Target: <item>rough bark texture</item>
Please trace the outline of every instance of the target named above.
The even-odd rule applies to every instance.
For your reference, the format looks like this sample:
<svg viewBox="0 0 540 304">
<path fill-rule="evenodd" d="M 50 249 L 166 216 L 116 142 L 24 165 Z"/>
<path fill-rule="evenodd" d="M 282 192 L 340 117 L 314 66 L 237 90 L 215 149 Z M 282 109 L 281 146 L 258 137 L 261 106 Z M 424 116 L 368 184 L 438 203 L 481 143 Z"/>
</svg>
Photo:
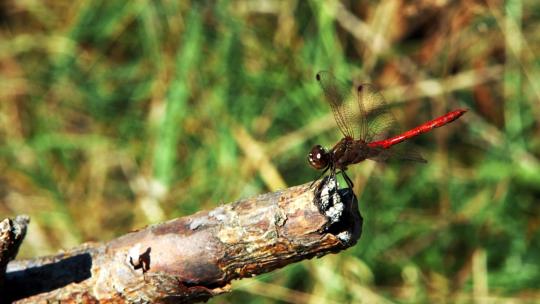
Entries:
<svg viewBox="0 0 540 304">
<path fill-rule="evenodd" d="M 190 303 L 204 301 L 215 295 L 228 291 L 232 280 L 268 272 L 300 260 L 318 257 L 345 249 L 355 244 L 361 233 L 362 218 L 358 212 L 355 196 L 350 190 L 336 190 L 335 180 L 325 179 L 311 188 L 308 184 L 250 198 L 149 227 L 133 232 L 104 244 L 87 244 L 59 255 L 24 261 L 14 261 L 9 264 L 6 275 L 6 300 L 26 303 L 42 301 L 124 303 Z"/>
<path fill-rule="evenodd" d="M 25 215 L 15 217 L 15 219 L 5 219 L 0 222 L 0 295 L 4 294 L 4 283 L 6 268 L 8 263 L 15 258 L 17 253 L 26 233 L 28 222 L 29 224 L 29 217 Z"/>
</svg>

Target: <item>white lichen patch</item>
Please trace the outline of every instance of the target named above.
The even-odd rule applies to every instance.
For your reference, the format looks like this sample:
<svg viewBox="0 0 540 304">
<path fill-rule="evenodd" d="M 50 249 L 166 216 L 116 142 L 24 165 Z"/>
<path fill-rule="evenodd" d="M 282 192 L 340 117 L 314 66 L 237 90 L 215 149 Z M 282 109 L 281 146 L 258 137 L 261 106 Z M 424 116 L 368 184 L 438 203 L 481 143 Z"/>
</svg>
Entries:
<svg viewBox="0 0 540 304">
<path fill-rule="evenodd" d="M 336 190 L 339 188 L 339 183 L 335 180 L 329 180 L 322 188 L 320 194 L 320 206 L 322 210 L 325 210 L 329 208 L 329 207 L 334 204 L 332 203 L 339 200 L 339 197 Z"/>
<path fill-rule="evenodd" d="M 142 253 L 141 250 L 141 244 L 139 243 L 137 243 L 128 250 L 128 253 L 125 260 L 127 264 L 133 267 L 138 267 L 139 265 L 139 258 Z"/>
<path fill-rule="evenodd" d="M 342 214 L 343 214 L 344 206 L 342 203 L 335 204 L 337 205 L 332 206 L 325 211 L 325 215 L 329 218 L 331 224 L 335 223 L 339 221 Z"/>
<path fill-rule="evenodd" d="M 219 207 L 209 212 L 209 216 L 213 217 L 219 221 L 223 222 L 227 220 L 227 215 L 224 207 Z"/>
<path fill-rule="evenodd" d="M 209 221 L 208 217 L 204 216 L 204 217 L 195 218 L 191 220 L 189 227 L 190 230 L 195 230 L 202 226 L 203 226 L 209 223 Z"/>
<path fill-rule="evenodd" d="M 337 238 L 342 242 L 345 243 L 349 243 L 351 241 L 352 235 L 349 231 L 343 231 L 337 234 Z"/>
<path fill-rule="evenodd" d="M 344 205 L 341 201 L 341 198 L 338 193 L 339 186 L 336 180 L 329 180 L 322 188 L 320 194 L 320 210 L 324 212 L 325 216 L 329 219 L 330 225 L 339 221 L 344 211 Z"/>
<path fill-rule="evenodd" d="M 287 220 L 287 216 L 283 209 L 276 207 L 277 209 L 274 213 L 274 225 L 280 227 L 284 225 Z"/>
</svg>

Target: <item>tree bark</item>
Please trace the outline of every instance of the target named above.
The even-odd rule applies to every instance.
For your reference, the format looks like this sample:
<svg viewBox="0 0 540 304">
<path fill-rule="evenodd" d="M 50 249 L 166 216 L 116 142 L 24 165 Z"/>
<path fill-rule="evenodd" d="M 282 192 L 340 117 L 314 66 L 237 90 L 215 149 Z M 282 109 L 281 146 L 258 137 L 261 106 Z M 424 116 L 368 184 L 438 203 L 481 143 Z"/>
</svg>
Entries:
<svg viewBox="0 0 540 304">
<path fill-rule="evenodd" d="M 5 292 L 4 288 L 5 274 L 8 263 L 15 258 L 17 253 L 26 233 L 28 222 L 29 224 L 29 216 L 22 215 L 17 217 L 14 219 L 5 219 L 0 222 L 0 302 L 2 302 L 2 296 Z"/>
<path fill-rule="evenodd" d="M 249 277 L 272 271 L 298 261 L 341 251 L 355 244 L 361 233 L 362 219 L 358 211 L 355 195 L 349 190 L 336 190 L 335 179 L 326 178 L 312 186 L 305 184 L 220 206 L 210 211 L 204 211 L 132 232 L 106 243 L 90 243 L 57 255 L 22 261 L 13 261 L 8 264 L 5 280 L 6 291 L 4 300 L 22 303 L 53 301 L 57 302 L 118 303 L 191 303 L 205 301 L 211 297 L 229 291 L 231 280 Z"/>
</svg>

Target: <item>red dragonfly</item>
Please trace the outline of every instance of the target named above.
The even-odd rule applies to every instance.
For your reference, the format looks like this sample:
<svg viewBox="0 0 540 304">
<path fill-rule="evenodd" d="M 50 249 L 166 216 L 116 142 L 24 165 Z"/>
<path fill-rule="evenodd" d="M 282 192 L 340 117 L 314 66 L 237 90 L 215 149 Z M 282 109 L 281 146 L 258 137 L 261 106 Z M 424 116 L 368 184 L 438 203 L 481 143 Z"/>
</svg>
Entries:
<svg viewBox="0 0 540 304">
<path fill-rule="evenodd" d="M 316 79 L 324 91 L 326 101 L 330 104 L 337 124 L 344 137 L 330 151 L 319 145 L 315 145 L 311 150 L 308 156 L 309 165 L 318 170 L 324 170 L 321 176 L 329 170 L 334 177 L 337 169 L 342 174 L 351 190 L 354 185 L 345 172 L 348 166 L 369 159 L 377 161 L 385 161 L 392 158 L 422 162 L 428 162 L 417 152 L 404 144 L 396 146 L 406 140 L 431 130 L 445 125 L 457 119 L 468 110 L 462 109 L 457 109 L 400 134 L 388 137 L 392 131 L 396 132 L 396 121 L 382 95 L 369 84 L 361 84 L 355 87 L 337 80 L 328 72 L 322 71 L 316 74 Z"/>
</svg>

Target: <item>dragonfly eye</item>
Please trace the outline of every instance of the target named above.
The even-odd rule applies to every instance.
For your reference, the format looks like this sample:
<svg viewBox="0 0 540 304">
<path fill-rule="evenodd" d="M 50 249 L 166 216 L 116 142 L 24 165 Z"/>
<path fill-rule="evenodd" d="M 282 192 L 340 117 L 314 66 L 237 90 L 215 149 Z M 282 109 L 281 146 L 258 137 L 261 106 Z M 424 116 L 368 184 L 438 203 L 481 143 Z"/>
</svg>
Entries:
<svg viewBox="0 0 540 304">
<path fill-rule="evenodd" d="M 328 165 L 328 154 L 327 150 L 323 147 L 319 145 L 315 145 L 311 150 L 308 156 L 308 161 L 311 166 L 316 169 L 319 170 L 326 168 Z"/>
</svg>

